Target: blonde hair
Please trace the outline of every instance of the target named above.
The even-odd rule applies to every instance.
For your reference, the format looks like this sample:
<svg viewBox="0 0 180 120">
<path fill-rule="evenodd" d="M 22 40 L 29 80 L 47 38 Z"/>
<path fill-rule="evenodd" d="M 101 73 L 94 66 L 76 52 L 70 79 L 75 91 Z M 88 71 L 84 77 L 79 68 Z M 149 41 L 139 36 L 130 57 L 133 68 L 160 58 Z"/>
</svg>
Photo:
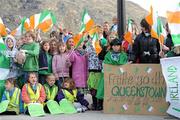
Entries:
<svg viewBox="0 0 180 120">
<path fill-rule="evenodd" d="M 27 31 L 25 34 L 25 36 L 28 34 L 32 37 L 33 41 L 36 39 L 36 36 L 34 32 L 32 31 Z"/>
<path fill-rule="evenodd" d="M 180 54 L 180 46 L 178 46 L 174 47 L 174 50 L 173 50 L 176 54 Z"/>
</svg>

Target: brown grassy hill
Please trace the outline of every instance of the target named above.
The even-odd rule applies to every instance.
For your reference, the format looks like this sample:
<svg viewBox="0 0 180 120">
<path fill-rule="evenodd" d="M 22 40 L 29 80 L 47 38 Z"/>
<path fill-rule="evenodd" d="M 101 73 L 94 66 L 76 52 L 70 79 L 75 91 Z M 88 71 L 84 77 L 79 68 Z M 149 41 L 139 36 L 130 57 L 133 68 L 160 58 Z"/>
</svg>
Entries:
<svg viewBox="0 0 180 120">
<path fill-rule="evenodd" d="M 4 23 L 11 29 L 16 28 L 18 25 L 21 18 L 25 16 L 28 17 L 33 14 L 38 13 L 44 9 L 49 9 L 53 11 L 57 17 L 58 23 L 59 24 L 61 23 L 64 27 L 75 32 L 78 32 L 80 27 L 80 22 L 82 13 L 85 7 L 87 9 L 89 13 L 95 21 L 97 24 L 101 24 L 105 21 L 107 21 L 111 22 L 113 16 L 116 16 L 117 12 L 117 1 L 115 0 L 0 0 L 1 7 L 0 8 L 0 15 L 3 19 Z M 141 19 L 147 15 L 147 11 L 146 11 L 135 3 L 128 1 L 126 1 L 126 18 L 130 18 L 134 19 L 137 23 L 139 23 Z"/>
</svg>

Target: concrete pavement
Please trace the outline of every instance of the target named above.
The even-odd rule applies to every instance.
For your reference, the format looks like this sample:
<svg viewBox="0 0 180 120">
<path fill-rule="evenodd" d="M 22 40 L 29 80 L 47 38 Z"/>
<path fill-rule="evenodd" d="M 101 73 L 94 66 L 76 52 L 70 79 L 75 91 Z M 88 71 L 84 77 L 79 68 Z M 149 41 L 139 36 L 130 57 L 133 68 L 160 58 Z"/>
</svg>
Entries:
<svg viewBox="0 0 180 120">
<path fill-rule="evenodd" d="M 149 116 L 141 115 L 127 115 L 111 114 L 105 114 L 99 111 L 88 111 L 84 113 L 70 114 L 71 115 L 63 114 L 57 115 L 51 115 L 47 114 L 46 116 L 42 117 L 31 117 L 27 115 L 23 115 L 9 116 L 6 115 L 0 116 L 0 120 L 177 120 L 173 118 L 173 119 L 167 116 L 153 116 L 147 115 Z"/>
</svg>

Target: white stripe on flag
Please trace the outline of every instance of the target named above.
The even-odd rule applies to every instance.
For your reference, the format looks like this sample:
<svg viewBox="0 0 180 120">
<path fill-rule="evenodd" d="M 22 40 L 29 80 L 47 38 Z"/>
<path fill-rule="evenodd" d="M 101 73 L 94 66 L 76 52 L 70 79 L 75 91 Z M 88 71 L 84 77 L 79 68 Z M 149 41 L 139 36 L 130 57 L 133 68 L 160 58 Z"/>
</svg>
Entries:
<svg viewBox="0 0 180 120">
<path fill-rule="evenodd" d="M 180 24 L 171 23 L 170 22 L 169 27 L 171 31 L 171 34 L 176 34 L 174 35 L 179 34 L 180 34 Z"/>
<path fill-rule="evenodd" d="M 0 76 L 0 80 L 4 80 L 7 79 L 7 75 L 9 74 L 9 69 L 1 68 L 0 69 L 0 74 L 1 72 Z"/>
<path fill-rule="evenodd" d="M 89 15 L 88 14 L 87 12 L 84 17 L 84 22 L 83 20 L 84 24 L 87 24 L 90 20 L 91 19 Z"/>
</svg>

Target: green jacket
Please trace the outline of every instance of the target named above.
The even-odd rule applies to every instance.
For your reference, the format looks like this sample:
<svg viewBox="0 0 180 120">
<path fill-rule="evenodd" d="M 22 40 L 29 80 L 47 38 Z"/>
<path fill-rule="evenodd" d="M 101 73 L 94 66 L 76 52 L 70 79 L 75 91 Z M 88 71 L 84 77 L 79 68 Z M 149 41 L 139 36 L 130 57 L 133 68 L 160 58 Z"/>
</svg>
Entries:
<svg viewBox="0 0 180 120">
<path fill-rule="evenodd" d="M 127 63 L 128 59 L 127 54 L 125 52 L 121 52 L 117 55 L 113 56 L 113 52 L 111 51 L 109 51 L 105 56 L 104 63 L 106 64 L 119 65 L 123 65 Z"/>
<path fill-rule="evenodd" d="M 38 59 L 40 47 L 38 43 L 34 42 L 31 43 L 27 44 L 24 44 L 21 49 L 26 50 L 27 50 L 26 55 L 26 60 L 23 66 L 23 71 L 38 71 L 39 67 L 38 63 Z"/>
</svg>

